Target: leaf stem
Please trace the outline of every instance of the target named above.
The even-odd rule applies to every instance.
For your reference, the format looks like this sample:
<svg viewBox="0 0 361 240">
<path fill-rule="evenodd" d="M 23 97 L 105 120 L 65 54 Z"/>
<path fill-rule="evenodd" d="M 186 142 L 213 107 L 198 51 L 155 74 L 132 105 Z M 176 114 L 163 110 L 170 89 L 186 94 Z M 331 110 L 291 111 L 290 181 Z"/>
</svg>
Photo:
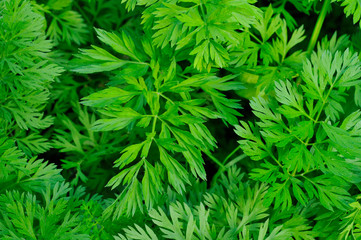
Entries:
<svg viewBox="0 0 361 240">
<path fill-rule="evenodd" d="M 243 31 L 249 34 L 250 34 L 250 36 L 254 38 L 258 43 L 263 44 L 264 44 L 264 41 L 262 41 L 255 35 L 251 32 L 250 33 L 249 29 L 243 29 Z"/>
<path fill-rule="evenodd" d="M 208 151 L 203 151 L 209 158 L 219 166 L 220 166 L 221 169 L 224 169 L 225 167 L 219 160 L 212 155 L 213 154 Z"/>
<path fill-rule="evenodd" d="M 325 105 L 327 102 L 328 98 L 332 91 L 335 83 L 336 83 L 337 79 L 335 82 L 333 82 L 329 89 L 325 98 L 324 100 L 323 97 L 324 96 L 321 96 L 323 101 L 322 105 L 315 120 L 315 122 L 320 124 L 319 121 L 319 119 L 324 109 Z M 311 139 L 312 138 L 308 138 L 306 142 L 306 145 L 308 145 L 308 144 Z"/>
<path fill-rule="evenodd" d="M 202 0 L 201 0 L 199 5 L 201 10 L 201 14 L 203 18 L 203 20 L 207 28 L 207 26 L 207 16 L 204 9 L 204 4 Z M 207 29 L 206 27 L 207 32 L 208 31 Z"/>
<path fill-rule="evenodd" d="M 225 164 L 228 160 L 230 158 L 240 149 L 240 145 L 232 151 L 223 161 L 222 164 Z"/>
<path fill-rule="evenodd" d="M 217 172 L 213 177 L 211 182 L 211 186 L 214 186 L 216 184 L 217 180 L 222 173 L 228 169 L 226 168 L 228 168 L 233 165 L 245 158 L 248 156 L 246 154 L 242 154 L 235 158 L 226 165 L 225 164 L 225 168 L 220 168 Z M 236 152 L 235 150 L 234 152 Z"/>
<path fill-rule="evenodd" d="M 310 55 L 314 48 L 316 44 L 318 38 L 327 13 L 327 11 L 330 5 L 330 1 L 332 0 L 325 0 L 322 7 L 320 14 L 318 17 L 316 24 L 311 37 L 307 50 L 307 54 Z"/>
<path fill-rule="evenodd" d="M 158 117 L 159 116 L 154 116 L 152 129 L 152 133 L 155 133 L 156 125 Z"/>
</svg>

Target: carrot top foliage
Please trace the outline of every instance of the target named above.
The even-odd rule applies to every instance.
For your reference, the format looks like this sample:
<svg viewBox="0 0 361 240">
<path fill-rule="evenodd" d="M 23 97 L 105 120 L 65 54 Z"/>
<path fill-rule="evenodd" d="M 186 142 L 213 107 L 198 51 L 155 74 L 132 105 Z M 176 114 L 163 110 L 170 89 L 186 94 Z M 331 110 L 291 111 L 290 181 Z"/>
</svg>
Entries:
<svg viewBox="0 0 361 240">
<path fill-rule="evenodd" d="M 0 0 L 0 239 L 116 239 L 158 240 L 263 239 L 361 239 L 360 191 L 361 175 L 361 91 L 360 30 L 361 6 L 358 0 L 275 0 L 269 1 L 232 0 Z"/>
</svg>

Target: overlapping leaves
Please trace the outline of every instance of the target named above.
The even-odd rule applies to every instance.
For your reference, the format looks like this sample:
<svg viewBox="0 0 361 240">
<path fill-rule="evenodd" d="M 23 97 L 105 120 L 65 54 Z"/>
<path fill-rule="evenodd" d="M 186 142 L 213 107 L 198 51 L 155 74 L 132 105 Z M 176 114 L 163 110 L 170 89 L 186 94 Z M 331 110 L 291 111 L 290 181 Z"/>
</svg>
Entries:
<svg viewBox="0 0 361 240">
<path fill-rule="evenodd" d="M 43 30 L 44 26 L 44 18 L 38 13 L 34 11 L 29 1 L 19 1 L 1 0 L 0 5 L 1 12 L 0 25 L 0 114 L 0 130 L 7 130 L 3 134 L 18 140 L 21 147 L 30 155 L 43 152 L 49 149 L 49 145 L 44 138 L 39 133 L 37 129 L 43 129 L 49 127 L 52 123 L 52 116 L 44 116 L 43 110 L 48 100 L 50 83 L 62 72 L 61 68 L 52 63 L 49 52 L 52 47 L 51 41 L 47 40 Z M 29 130 L 33 131 L 29 135 L 25 134 L 25 130 Z"/>
<path fill-rule="evenodd" d="M 256 1 L 227 1 L 229 0 L 219 1 L 210 0 L 204 1 L 197 0 L 187 1 L 125 1 L 127 4 L 128 9 L 133 9 L 137 5 L 144 5 L 147 7 L 143 13 L 143 22 L 146 29 L 151 30 L 154 44 L 159 47 L 171 46 L 186 51 L 192 56 L 194 56 L 193 66 L 199 70 L 207 69 L 209 72 L 212 66 L 223 67 L 227 66 L 230 59 L 227 47 L 240 42 L 241 36 L 237 31 L 251 26 L 260 15 L 261 11 L 253 5 Z"/>
<path fill-rule="evenodd" d="M 107 71 L 112 71 L 110 86 L 83 99 L 83 104 L 99 108 L 102 118 L 96 121 L 93 126 L 94 131 L 120 131 L 124 134 L 136 135 L 138 140 L 127 142 L 121 153 L 121 157 L 115 161 L 115 165 L 121 171 L 109 181 L 108 186 L 115 188 L 119 186 L 124 186 L 115 203 L 109 208 L 109 212 L 115 211 L 115 217 L 125 213 L 134 214 L 137 209 L 143 210 L 143 199 L 147 208 L 151 208 L 160 198 L 164 190 L 161 184 L 168 183 L 179 193 L 184 192 L 186 184 L 190 184 L 191 172 L 194 177 L 206 178 L 202 153 L 208 154 L 216 146 L 216 142 L 204 123 L 209 119 L 221 118 L 224 122 L 234 124 L 239 114 L 236 109 L 241 107 L 237 101 L 226 98 L 222 92 L 242 88 L 241 84 L 231 81 L 235 76 L 229 76 L 221 78 L 211 73 L 189 75 L 188 70 L 183 71 L 174 58 L 170 62 L 166 60 L 167 56 L 151 46 L 150 39 L 144 36 L 141 43 L 135 41 L 124 31 L 119 35 L 101 30 L 97 30 L 100 40 L 112 48 L 117 55 L 112 54 L 103 48 L 93 46 L 93 49 L 82 50 L 75 71 L 82 73 L 89 73 Z M 206 100 L 201 96 L 207 96 Z"/>
<path fill-rule="evenodd" d="M 301 51 L 291 51 L 295 47 L 305 39 L 303 26 L 293 31 L 291 35 L 289 34 L 286 21 L 276 14 L 274 8 L 270 5 L 265 11 L 263 15 L 253 24 L 251 28 L 241 33 L 242 41 L 238 44 L 232 45 L 230 53 L 231 63 L 235 68 L 230 71 L 235 72 L 242 72 L 240 79 L 248 86 L 247 90 L 239 92 L 242 96 L 249 98 L 262 94 L 267 94 L 273 90 L 275 82 L 281 79 L 291 79 L 297 77 L 300 73 L 302 69 L 302 63 L 305 58 L 305 53 Z M 253 95 L 250 89 L 256 89 Z"/>
<path fill-rule="evenodd" d="M 347 49 L 344 53 L 337 52 L 333 56 L 329 50 L 321 49 L 311 56 L 311 60 L 304 63 L 302 77 L 304 84 L 297 86 L 288 81 L 277 82 L 275 87 L 276 101 L 271 99 L 267 100 L 261 97 L 252 100 L 251 104 L 254 114 L 261 120 L 255 124 L 243 122 L 236 128 L 236 133 L 243 138 L 239 143 L 246 154 L 256 161 L 261 161 L 259 167 L 253 170 L 251 174 L 252 178 L 271 183 L 272 187 L 267 195 L 268 204 L 274 202 L 275 207 L 290 208 L 293 204 L 292 196 L 305 205 L 311 199 L 318 198 L 324 207 L 331 210 L 335 207 L 344 210 L 349 208 L 348 204 L 352 201 L 348 190 L 352 184 L 360 182 L 361 163 L 359 159 L 360 150 L 359 125 L 361 119 L 359 111 L 351 113 L 345 113 L 342 104 L 350 93 L 350 88 L 360 84 L 361 68 L 357 54 L 354 54 Z"/>
<path fill-rule="evenodd" d="M 149 213 L 151 219 L 152 229 L 148 223 L 140 225 L 136 224 L 127 228 L 123 229 L 124 234 L 119 234 L 115 239 L 119 240 L 132 239 L 147 239 L 151 240 L 166 239 L 233 239 L 289 239 L 291 236 L 297 239 L 312 239 L 316 235 L 306 223 L 303 214 L 298 215 L 295 213 L 290 212 L 284 225 L 280 225 L 276 223 L 277 217 L 273 219 L 268 208 L 263 205 L 264 198 L 268 189 L 265 184 L 250 186 L 250 183 L 243 180 L 244 175 L 239 173 L 241 172 L 233 166 L 220 180 L 216 186 L 203 193 L 198 193 L 201 198 L 200 202 L 189 200 L 182 203 L 180 201 L 168 202 L 164 208 L 159 207 L 151 210 Z"/>
</svg>

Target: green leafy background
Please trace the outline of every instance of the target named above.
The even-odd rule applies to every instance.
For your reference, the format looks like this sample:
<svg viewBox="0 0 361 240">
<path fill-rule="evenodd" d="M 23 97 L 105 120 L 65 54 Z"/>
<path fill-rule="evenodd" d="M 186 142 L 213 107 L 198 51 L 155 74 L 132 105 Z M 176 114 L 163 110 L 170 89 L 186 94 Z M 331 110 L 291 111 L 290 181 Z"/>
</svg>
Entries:
<svg viewBox="0 0 361 240">
<path fill-rule="evenodd" d="M 361 239 L 361 210 L 360 199 L 361 165 L 361 75 L 360 46 L 361 6 L 358 0 L 275 0 L 269 1 L 235 0 L 0 0 L 0 239 L 113 239 L 117 240 L 132 239 L 146 240 L 167 239 L 185 240 L 232 239 Z"/>
</svg>

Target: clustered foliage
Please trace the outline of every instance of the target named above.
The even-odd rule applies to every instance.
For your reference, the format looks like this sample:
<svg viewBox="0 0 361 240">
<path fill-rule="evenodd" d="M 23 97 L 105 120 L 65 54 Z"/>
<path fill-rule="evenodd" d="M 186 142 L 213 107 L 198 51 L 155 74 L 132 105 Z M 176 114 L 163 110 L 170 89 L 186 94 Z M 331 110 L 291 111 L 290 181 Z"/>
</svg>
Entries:
<svg viewBox="0 0 361 240">
<path fill-rule="evenodd" d="M 235 0 L 0 0 L 0 239 L 42 239 L 81 240 L 85 239 L 146 240 L 171 239 L 179 240 L 242 239 L 274 240 L 285 239 L 361 239 L 361 67 L 360 46 L 361 6 L 359 0 L 275 0 L 269 1 Z M 339 27 L 324 23 L 337 17 Z"/>
</svg>

